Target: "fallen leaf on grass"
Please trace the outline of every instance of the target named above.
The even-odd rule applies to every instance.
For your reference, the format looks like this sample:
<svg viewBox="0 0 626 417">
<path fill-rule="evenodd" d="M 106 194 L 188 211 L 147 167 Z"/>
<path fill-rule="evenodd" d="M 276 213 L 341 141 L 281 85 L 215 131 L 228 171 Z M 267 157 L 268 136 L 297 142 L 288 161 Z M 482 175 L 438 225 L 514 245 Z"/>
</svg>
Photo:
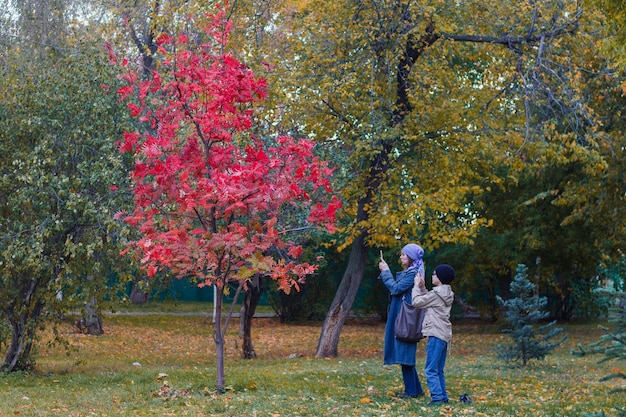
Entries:
<svg viewBox="0 0 626 417">
<path fill-rule="evenodd" d="M 445 417 L 451 417 L 453 416 L 453 412 L 451 407 L 449 406 L 442 406 L 439 411 L 440 416 Z"/>
<path fill-rule="evenodd" d="M 172 400 L 184 397 L 189 397 L 191 394 L 189 390 L 183 389 L 181 390 L 172 388 L 167 381 L 164 381 L 163 385 L 155 392 L 153 394 L 154 397 L 165 398 L 163 399 Z"/>
</svg>

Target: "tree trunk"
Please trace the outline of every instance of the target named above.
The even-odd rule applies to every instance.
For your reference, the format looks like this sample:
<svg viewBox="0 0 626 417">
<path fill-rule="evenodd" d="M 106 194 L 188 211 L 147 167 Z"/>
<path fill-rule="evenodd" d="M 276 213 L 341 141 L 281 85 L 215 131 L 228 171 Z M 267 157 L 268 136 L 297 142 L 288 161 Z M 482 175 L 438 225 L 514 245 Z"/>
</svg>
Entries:
<svg viewBox="0 0 626 417">
<path fill-rule="evenodd" d="M 133 304 L 141 305 L 147 303 L 149 299 L 149 292 L 144 289 L 148 286 L 146 285 L 147 277 L 143 277 L 134 280 L 130 295 L 130 299 Z"/>
<path fill-rule="evenodd" d="M 216 347 L 216 393 L 221 394 L 225 393 L 225 361 L 224 352 L 226 332 L 236 304 L 245 282 L 240 281 L 232 302 L 231 306 L 225 318 L 224 323 L 222 323 L 223 298 L 225 285 L 228 285 L 226 280 L 218 282 L 215 286 L 215 291 L 217 291 L 217 296 L 215 300 L 214 331 L 214 339 Z"/>
<path fill-rule="evenodd" d="M 10 326 L 12 331 L 12 335 L 10 344 L 8 348 L 2 368 L 2 372 L 11 372 L 19 370 L 18 365 L 22 357 L 28 357 L 28 352 L 26 352 L 25 339 L 25 327 L 21 320 L 15 320 L 9 319 Z"/>
<path fill-rule="evenodd" d="M 337 357 L 339 339 L 340 333 L 343 325 L 350 311 L 357 294 L 364 273 L 367 256 L 367 249 L 365 245 L 366 232 L 362 232 L 353 242 L 348 265 L 324 322 L 317 349 L 316 357 L 320 358 Z"/>
<path fill-rule="evenodd" d="M 90 301 L 86 303 L 85 316 L 76 322 L 76 327 L 83 333 L 93 335 L 100 335 L 104 334 L 103 327 L 102 317 L 98 315 L 95 307 L 97 303 L 96 297 L 92 297 Z"/>
<path fill-rule="evenodd" d="M 0 372 L 10 372 L 28 369 L 32 364 L 30 358 L 33 343 L 35 336 L 35 330 L 44 304 L 37 300 L 32 310 L 31 314 L 23 313 L 18 316 L 9 316 L 8 319 L 12 332 L 11 342 L 6 353 L 4 362 L 0 368 Z"/>
<path fill-rule="evenodd" d="M 214 340 L 216 348 L 216 392 L 220 394 L 224 392 L 225 382 L 224 353 L 224 349 L 225 337 L 222 331 L 222 306 L 223 286 L 216 285 L 214 290 L 218 292 L 217 295 L 215 305 L 214 328 Z"/>
<path fill-rule="evenodd" d="M 249 359 L 256 358 L 256 353 L 253 347 L 251 333 L 252 323 L 252 319 L 254 315 L 263 290 L 262 280 L 259 274 L 255 274 L 254 276 L 248 284 L 248 289 L 246 290 L 244 300 L 240 312 L 240 332 L 239 337 L 243 339 L 242 350 L 242 357 L 245 359 Z"/>
</svg>

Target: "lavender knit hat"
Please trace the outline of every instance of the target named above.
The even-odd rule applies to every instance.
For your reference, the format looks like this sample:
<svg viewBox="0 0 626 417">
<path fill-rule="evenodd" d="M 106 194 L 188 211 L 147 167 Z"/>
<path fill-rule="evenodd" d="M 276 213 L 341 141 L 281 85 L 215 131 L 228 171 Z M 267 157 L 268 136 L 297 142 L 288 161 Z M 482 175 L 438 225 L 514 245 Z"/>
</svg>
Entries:
<svg viewBox="0 0 626 417">
<path fill-rule="evenodd" d="M 422 259 L 424 254 L 424 251 L 421 246 L 413 243 L 409 243 L 402 248 L 402 252 L 405 254 L 413 261 L 409 268 L 414 268 L 423 269 L 423 263 Z"/>
</svg>

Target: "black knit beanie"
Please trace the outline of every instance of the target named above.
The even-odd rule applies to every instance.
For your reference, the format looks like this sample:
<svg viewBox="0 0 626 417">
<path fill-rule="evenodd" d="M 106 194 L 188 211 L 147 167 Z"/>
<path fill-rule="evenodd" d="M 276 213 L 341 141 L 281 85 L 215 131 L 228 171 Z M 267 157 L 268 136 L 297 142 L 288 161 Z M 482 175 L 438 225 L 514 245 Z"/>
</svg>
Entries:
<svg viewBox="0 0 626 417">
<path fill-rule="evenodd" d="M 455 276 L 455 271 L 452 266 L 446 264 L 442 264 L 435 267 L 435 272 L 439 280 L 443 284 L 450 284 L 454 280 Z"/>
</svg>

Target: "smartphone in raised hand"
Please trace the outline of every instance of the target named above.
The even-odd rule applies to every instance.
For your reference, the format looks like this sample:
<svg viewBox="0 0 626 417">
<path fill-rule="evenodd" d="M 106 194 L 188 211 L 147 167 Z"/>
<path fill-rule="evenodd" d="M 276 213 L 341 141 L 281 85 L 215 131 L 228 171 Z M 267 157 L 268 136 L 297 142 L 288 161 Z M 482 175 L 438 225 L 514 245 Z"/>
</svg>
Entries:
<svg viewBox="0 0 626 417">
<path fill-rule="evenodd" d="M 381 249 L 380 252 L 380 260 L 383 261 L 384 261 L 383 255 L 383 251 Z"/>
</svg>

